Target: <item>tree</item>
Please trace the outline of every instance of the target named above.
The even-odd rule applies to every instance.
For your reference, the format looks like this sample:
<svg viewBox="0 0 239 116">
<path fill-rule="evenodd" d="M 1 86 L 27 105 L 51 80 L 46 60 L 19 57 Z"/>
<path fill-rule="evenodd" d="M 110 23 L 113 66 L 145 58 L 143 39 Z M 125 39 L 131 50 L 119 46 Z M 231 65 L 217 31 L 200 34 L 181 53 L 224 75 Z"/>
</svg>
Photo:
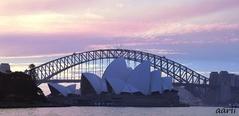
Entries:
<svg viewBox="0 0 239 116">
<path fill-rule="evenodd" d="M 34 64 L 31 64 L 27 67 L 31 70 L 35 68 L 35 65 Z"/>
<path fill-rule="evenodd" d="M 0 101 L 34 101 L 45 100 L 45 98 L 44 94 L 40 88 L 35 84 L 35 80 L 28 75 L 22 72 L 15 72 L 7 74 L 3 73 L 0 72 Z"/>
<path fill-rule="evenodd" d="M 33 78 L 31 79 L 36 80 L 37 74 L 35 70 L 35 67 L 37 67 L 33 64 L 31 64 L 27 67 L 29 67 L 29 75 Z"/>
</svg>

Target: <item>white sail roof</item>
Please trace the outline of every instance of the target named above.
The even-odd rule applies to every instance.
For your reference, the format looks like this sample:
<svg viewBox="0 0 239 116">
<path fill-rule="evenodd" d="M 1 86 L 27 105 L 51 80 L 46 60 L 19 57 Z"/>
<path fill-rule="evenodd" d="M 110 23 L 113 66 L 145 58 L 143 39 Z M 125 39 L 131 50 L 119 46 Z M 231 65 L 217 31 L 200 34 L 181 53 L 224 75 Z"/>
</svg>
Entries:
<svg viewBox="0 0 239 116">
<path fill-rule="evenodd" d="M 161 76 L 161 71 L 157 70 L 155 70 L 151 72 L 151 92 L 158 92 L 162 93 L 163 92 L 163 88 L 161 87 L 163 86 L 162 82 L 163 84 Z"/>
<path fill-rule="evenodd" d="M 107 87 L 106 80 L 101 78 L 101 80 L 100 78 L 102 88 L 101 89 L 102 92 L 108 92 Z"/>
<path fill-rule="evenodd" d="M 142 93 L 145 95 L 151 94 L 150 93 L 150 79 L 151 81 L 150 72 L 150 62 L 146 61 L 140 64 L 132 71 L 131 72 L 127 81 L 128 84 L 130 84 L 136 88 Z"/>
<path fill-rule="evenodd" d="M 116 94 L 120 94 L 126 83 L 126 81 L 130 72 L 132 69 L 127 67 L 125 60 L 123 58 L 119 58 L 112 61 L 112 62 L 106 69 L 104 73 L 102 78 L 106 80 L 111 86 L 113 90 L 115 93 Z"/>
<path fill-rule="evenodd" d="M 108 67 L 106 69 L 102 77 L 104 79 L 111 78 L 115 78 L 120 79 L 124 81 L 127 80 L 127 76 L 129 73 L 131 69 L 127 67 L 125 60 L 122 58 L 118 58 L 116 59 L 110 63 Z"/>
<path fill-rule="evenodd" d="M 125 84 L 125 85 L 121 92 L 132 93 L 141 92 L 133 86 L 129 84 Z"/>
<path fill-rule="evenodd" d="M 58 83 L 48 83 L 48 85 L 54 88 L 64 96 L 67 96 L 70 92 L 65 86 L 57 84 Z"/>
<path fill-rule="evenodd" d="M 115 94 L 120 94 L 121 93 L 123 89 L 126 84 L 126 82 L 121 80 L 122 79 L 114 78 L 108 78 L 107 80 L 108 82 L 111 86 Z"/>
<path fill-rule="evenodd" d="M 88 80 L 96 92 L 98 94 L 99 94 L 104 91 L 107 91 L 106 85 L 105 81 L 104 81 L 98 76 L 92 73 L 83 73 L 84 77 Z"/>
<path fill-rule="evenodd" d="M 164 89 L 165 90 L 171 90 L 173 86 L 172 85 L 172 78 L 170 77 L 166 77 L 162 78 L 161 75 L 161 71 L 157 70 L 150 72 L 150 63 L 149 61 L 145 61 L 137 66 L 134 70 L 131 68 L 127 67 L 125 60 L 123 58 L 119 58 L 115 60 L 106 68 L 106 69 L 104 73 L 102 78 L 101 78 L 96 75 L 92 73 L 83 73 L 84 76 L 90 83 L 95 90 L 98 95 L 102 92 L 107 92 L 107 86 L 106 81 L 109 83 L 115 93 L 115 94 L 119 94 L 123 92 L 132 93 L 140 92 L 145 95 L 148 95 L 152 93 L 150 92 L 158 92 L 162 93 Z"/>
<path fill-rule="evenodd" d="M 76 84 L 70 84 L 72 85 L 68 85 L 66 88 L 68 89 L 69 93 L 74 94 L 76 93 Z"/>
<path fill-rule="evenodd" d="M 163 82 L 162 80 L 163 84 L 163 90 L 171 90 L 173 88 L 172 81 L 172 77 L 164 77 L 162 78 Z"/>
</svg>

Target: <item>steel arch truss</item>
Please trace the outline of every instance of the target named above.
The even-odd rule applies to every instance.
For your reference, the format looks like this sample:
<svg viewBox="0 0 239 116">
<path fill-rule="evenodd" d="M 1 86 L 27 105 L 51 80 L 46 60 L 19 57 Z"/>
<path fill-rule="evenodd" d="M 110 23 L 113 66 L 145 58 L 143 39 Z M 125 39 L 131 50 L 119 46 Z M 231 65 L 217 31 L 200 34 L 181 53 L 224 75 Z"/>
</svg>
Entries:
<svg viewBox="0 0 239 116">
<path fill-rule="evenodd" d="M 208 78 L 194 71 L 189 68 L 167 58 L 156 55 L 153 54 L 140 51 L 123 49 L 102 49 L 100 50 L 96 50 L 79 53 L 74 53 L 71 55 L 59 58 L 46 63 L 36 67 L 35 68 L 28 71 L 27 72 L 27 73 L 36 78 L 37 81 L 42 82 L 49 80 L 50 80 L 50 78 L 65 70 L 75 66 L 81 64 L 92 61 L 102 59 L 113 59 L 121 57 L 130 60 L 138 62 L 149 61 L 150 61 L 152 67 L 153 67 L 160 70 L 166 74 L 174 78 L 178 83 L 183 84 L 198 84 L 196 85 L 208 84 Z"/>
</svg>

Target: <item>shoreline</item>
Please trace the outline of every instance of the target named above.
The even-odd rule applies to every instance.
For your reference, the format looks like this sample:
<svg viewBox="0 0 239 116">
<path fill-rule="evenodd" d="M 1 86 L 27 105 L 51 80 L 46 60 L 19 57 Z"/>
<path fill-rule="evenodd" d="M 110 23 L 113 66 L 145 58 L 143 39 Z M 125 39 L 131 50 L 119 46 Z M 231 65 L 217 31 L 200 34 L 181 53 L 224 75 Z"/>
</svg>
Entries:
<svg viewBox="0 0 239 116">
<path fill-rule="evenodd" d="M 159 107 L 157 108 L 164 107 L 170 108 L 183 107 L 228 107 L 226 106 L 205 105 L 191 105 L 180 103 L 182 104 L 174 105 L 151 105 L 147 104 L 135 105 L 130 104 L 128 105 L 122 105 L 118 104 L 112 105 L 102 105 L 82 104 L 73 104 L 75 105 L 64 104 L 48 102 L 34 102 L 30 103 L 24 102 L 0 102 L 0 109 L 13 109 L 30 108 L 51 108 L 68 107 L 127 107 L 144 108 L 154 108 Z M 239 107 L 234 107 L 237 108 Z"/>
<path fill-rule="evenodd" d="M 63 104 L 59 104 L 47 103 L 40 102 L 36 103 L 38 102 L 33 103 L 25 102 L 0 102 L 0 109 L 4 109 L 19 108 L 34 108 L 49 107 L 69 107 L 70 105 Z"/>
<path fill-rule="evenodd" d="M 63 104 L 49 103 L 51 102 L 47 103 L 32 103 L 16 102 L 0 102 L 0 109 L 7 109 L 24 108 L 44 108 L 51 107 L 55 108 L 60 107 L 190 107 L 190 106 L 185 104 L 181 104 L 173 106 L 167 105 L 149 105 L 145 104 L 137 105 L 123 105 L 119 104 L 109 105 L 101 105 L 81 104 L 75 105 Z"/>
</svg>

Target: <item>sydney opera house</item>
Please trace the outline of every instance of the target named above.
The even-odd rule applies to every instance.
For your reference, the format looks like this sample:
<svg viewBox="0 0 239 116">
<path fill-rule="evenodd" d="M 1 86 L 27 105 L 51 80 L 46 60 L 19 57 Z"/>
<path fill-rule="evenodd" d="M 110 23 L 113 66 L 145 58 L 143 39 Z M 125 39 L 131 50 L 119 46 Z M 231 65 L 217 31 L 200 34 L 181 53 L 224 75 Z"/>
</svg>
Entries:
<svg viewBox="0 0 239 116">
<path fill-rule="evenodd" d="M 140 64 L 134 69 L 127 67 L 125 60 L 123 58 L 119 58 L 119 59 L 114 60 L 106 69 L 102 77 L 102 78 L 94 74 L 90 73 L 83 73 L 82 76 L 81 91 L 82 95 L 87 94 L 98 94 L 105 93 L 120 94 L 125 93 L 132 94 L 139 93 L 137 94 L 149 95 L 156 92 L 161 93 L 165 90 L 171 90 L 172 88 L 172 78 L 170 77 L 161 77 L 161 72 L 157 70 L 150 72 L 150 63 L 146 61 Z"/>
<path fill-rule="evenodd" d="M 122 58 L 117 58 L 119 59 L 114 60 L 106 69 L 102 77 L 97 76 L 96 74 L 90 73 L 83 73 L 81 79 L 81 86 L 80 90 L 82 95 L 93 94 L 100 94 L 104 93 L 121 94 L 125 93 L 132 94 L 137 94 L 150 95 L 153 93 L 162 93 L 166 90 L 171 90 L 172 88 L 172 78 L 170 77 L 161 77 L 161 72 L 158 70 L 150 71 L 150 62 L 146 61 L 140 64 L 134 69 L 131 68 L 126 65 L 126 61 Z M 52 83 L 48 83 L 48 85 L 50 89 L 52 94 L 61 94 L 65 96 L 69 94 L 74 94 L 76 91 L 76 86 L 75 84 L 67 86 L 66 87 L 58 84 Z"/>
<path fill-rule="evenodd" d="M 70 86 L 65 86 L 55 83 L 48 83 L 48 86 L 51 92 L 51 95 L 54 96 L 59 96 L 60 95 L 67 96 L 71 94 L 76 94 L 76 84 L 68 85 Z"/>
<path fill-rule="evenodd" d="M 172 91 L 176 92 L 173 89 L 172 82 L 172 78 L 170 77 L 163 77 L 161 76 L 161 72 L 159 70 L 155 70 L 151 71 L 150 64 L 150 62 L 146 61 L 143 62 L 137 66 L 133 69 L 131 67 L 127 66 L 126 61 L 122 58 L 118 58 L 111 62 L 104 72 L 102 78 L 97 75 L 92 73 L 88 73 L 88 72 L 82 74 L 81 78 L 80 89 L 80 96 L 88 96 L 88 98 L 90 98 L 89 96 L 100 96 L 104 95 L 119 96 L 131 96 L 131 101 L 137 99 L 137 96 L 153 96 L 158 95 L 162 100 L 168 99 L 171 97 L 166 95 L 162 99 L 162 97 L 165 93 L 169 93 Z M 65 87 L 61 85 L 52 83 L 48 83 L 48 85 L 52 95 L 58 95 L 60 94 L 64 96 L 67 96 L 71 94 L 75 94 L 76 92 L 76 85 L 70 85 L 66 87 Z M 149 101 L 155 102 L 155 99 L 151 100 L 151 97 Z M 176 99 L 177 98 L 176 94 L 172 96 L 176 95 Z M 129 97 L 126 98 L 129 99 Z M 96 98 L 91 98 L 94 99 Z"/>
</svg>

